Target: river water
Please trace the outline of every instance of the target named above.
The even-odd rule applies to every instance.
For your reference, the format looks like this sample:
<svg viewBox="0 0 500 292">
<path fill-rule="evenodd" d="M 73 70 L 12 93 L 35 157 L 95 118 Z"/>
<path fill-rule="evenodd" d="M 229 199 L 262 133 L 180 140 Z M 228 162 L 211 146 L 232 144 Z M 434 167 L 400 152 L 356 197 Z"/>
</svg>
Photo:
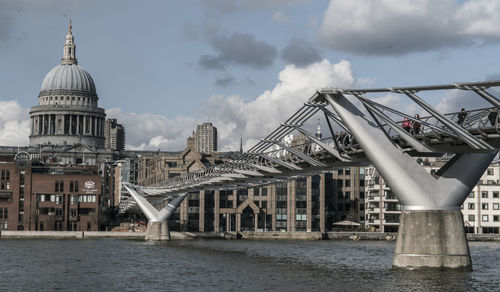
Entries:
<svg viewBox="0 0 500 292">
<path fill-rule="evenodd" d="M 406 271 L 391 270 L 394 242 L 370 241 L 281 241 L 210 240 L 178 241 L 158 243 L 129 240 L 107 239 L 87 240 L 0 240 L 0 290 L 16 290 L 127 291 L 313 291 L 416 291 L 441 290 L 464 291 L 500 291 L 500 243 L 470 243 L 474 272 Z"/>
</svg>

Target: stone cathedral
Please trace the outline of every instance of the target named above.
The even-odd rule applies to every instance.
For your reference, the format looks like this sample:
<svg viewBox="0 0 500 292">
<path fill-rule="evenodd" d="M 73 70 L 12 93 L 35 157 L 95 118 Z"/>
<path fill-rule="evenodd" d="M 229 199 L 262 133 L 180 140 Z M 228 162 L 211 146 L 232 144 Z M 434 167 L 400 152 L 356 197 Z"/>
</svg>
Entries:
<svg viewBox="0 0 500 292">
<path fill-rule="evenodd" d="M 53 145 L 73 145 L 77 144 L 96 147 L 104 147 L 104 135 L 105 113 L 104 109 L 98 107 L 98 97 L 93 79 L 87 71 L 78 65 L 71 23 L 70 21 L 65 41 L 63 56 L 61 60 L 61 64 L 53 68 L 44 78 L 38 98 L 38 105 L 32 107 L 30 112 L 31 128 L 29 142 L 30 146 Z"/>
</svg>

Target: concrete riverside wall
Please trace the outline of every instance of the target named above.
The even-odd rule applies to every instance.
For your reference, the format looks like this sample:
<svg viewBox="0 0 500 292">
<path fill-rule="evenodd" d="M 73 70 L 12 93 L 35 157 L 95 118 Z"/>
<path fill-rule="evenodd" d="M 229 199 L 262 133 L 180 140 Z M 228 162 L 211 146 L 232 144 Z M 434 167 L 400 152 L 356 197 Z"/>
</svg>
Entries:
<svg viewBox="0 0 500 292">
<path fill-rule="evenodd" d="M 4 231 L 0 231 L 0 239 L 91 239 L 106 238 L 129 239 L 144 240 L 146 236 L 146 232 L 122 232 L 100 231 Z M 321 233 L 317 232 L 241 232 L 239 238 L 251 240 L 318 240 L 325 239 Z M 365 240 L 392 241 L 396 240 L 397 233 L 366 232 L 327 232 L 328 239 L 333 240 Z M 237 239 L 239 235 L 235 232 L 174 232 L 170 232 L 171 239 L 176 240 L 205 239 Z M 500 242 L 500 234 L 467 234 L 468 241 Z"/>
<path fill-rule="evenodd" d="M 464 228 L 463 217 L 461 211 L 429 210 L 424 211 L 402 211 L 400 218 L 400 222 L 393 263 L 393 267 L 410 269 L 421 268 L 457 269 L 472 270 L 470 254 Z"/>
</svg>

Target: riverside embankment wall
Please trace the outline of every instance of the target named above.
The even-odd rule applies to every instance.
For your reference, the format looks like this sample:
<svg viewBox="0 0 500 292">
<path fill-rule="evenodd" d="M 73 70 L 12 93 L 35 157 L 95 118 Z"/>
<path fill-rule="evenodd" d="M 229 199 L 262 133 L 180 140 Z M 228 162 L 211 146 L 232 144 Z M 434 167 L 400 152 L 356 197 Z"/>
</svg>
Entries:
<svg viewBox="0 0 500 292">
<path fill-rule="evenodd" d="M 236 239 L 259 240 L 320 240 L 324 239 L 335 240 L 374 240 L 391 241 L 396 240 L 397 233 L 361 232 L 330 232 L 326 233 L 314 232 L 242 232 L 238 233 L 234 232 L 171 232 L 171 239 L 176 240 L 203 239 Z M 146 232 L 123 232 L 97 231 L 0 231 L 0 239 L 83 239 L 114 238 L 144 240 Z M 485 241 L 500 242 L 500 234 L 467 234 L 468 241 Z"/>
</svg>

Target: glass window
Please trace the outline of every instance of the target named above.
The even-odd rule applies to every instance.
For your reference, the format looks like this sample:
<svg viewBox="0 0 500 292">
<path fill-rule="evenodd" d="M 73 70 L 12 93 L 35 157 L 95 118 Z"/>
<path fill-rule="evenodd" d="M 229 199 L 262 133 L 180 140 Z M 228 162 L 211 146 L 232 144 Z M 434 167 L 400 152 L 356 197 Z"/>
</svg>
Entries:
<svg viewBox="0 0 500 292">
<path fill-rule="evenodd" d="M 488 218 L 489 220 L 488 216 L 489 215 L 482 215 L 482 222 L 488 222 Z"/>
<path fill-rule="evenodd" d="M 482 210 L 488 210 L 488 203 L 482 203 Z"/>
<path fill-rule="evenodd" d="M 493 221 L 495 222 L 499 222 L 499 215 L 493 215 Z"/>
<path fill-rule="evenodd" d="M 350 168 L 345 168 L 345 175 L 350 175 Z"/>
<path fill-rule="evenodd" d="M 475 216 L 473 215 L 468 215 L 468 221 L 470 222 L 474 222 L 475 220 Z"/>
<path fill-rule="evenodd" d="M 491 168 L 490 167 L 487 171 L 487 175 L 494 175 L 494 170 Z"/>
<path fill-rule="evenodd" d="M 361 167 L 360 169 L 359 167 L 359 174 L 364 174 L 365 173 L 365 169 Z"/>
<path fill-rule="evenodd" d="M 493 203 L 493 210 L 499 210 L 499 203 Z"/>
<path fill-rule="evenodd" d="M 495 198 L 499 198 L 499 192 L 494 191 L 492 197 Z"/>
<path fill-rule="evenodd" d="M 482 198 L 488 198 L 488 192 L 487 191 L 483 191 L 481 194 Z"/>
<path fill-rule="evenodd" d="M 56 181 L 55 184 L 55 192 L 58 192 L 59 190 L 59 181 Z"/>
<path fill-rule="evenodd" d="M 350 180 L 345 180 L 345 185 L 346 187 L 350 187 Z"/>
<path fill-rule="evenodd" d="M 468 203 L 468 209 L 470 210 L 474 210 L 475 206 L 475 204 L 473 203 Z"/>
<path fill-rule="evenodd" d="M 468 196 L 468 198 L 474 198 L 474 192 L 471 192 Z"/>
</svg>

